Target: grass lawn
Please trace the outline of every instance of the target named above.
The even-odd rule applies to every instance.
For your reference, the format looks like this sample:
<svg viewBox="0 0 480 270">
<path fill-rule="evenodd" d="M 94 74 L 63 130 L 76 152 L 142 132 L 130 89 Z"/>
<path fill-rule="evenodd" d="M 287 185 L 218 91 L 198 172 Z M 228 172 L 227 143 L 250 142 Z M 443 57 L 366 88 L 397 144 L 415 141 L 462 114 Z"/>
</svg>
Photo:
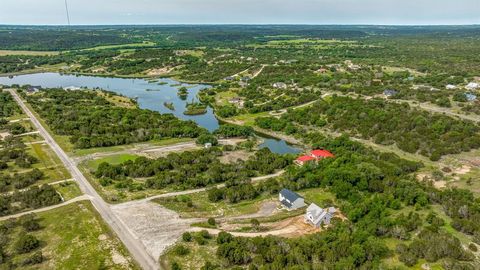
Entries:
<svg viewBox="0 0 480 270">
<path fill-rule="evenodd" d="M 139 269 L 137 265 L 132 260 L 127 251 L 106 224 L 102 220 L 89 201 L 85 201 L 80 202 L 38 214 L 39 221 L 41 229 L 32 233 L 36 237 L 41 241 L 41 250 L 45 259 L 44 263 L 30 267 L 21 269 L 84 269 L 88 270 L 93 269 Z M 13 260 L 18 260 L 20 256 L 15 256 Z M 20 232 L 20 227 L 16 229 L 16 233 Z M 11 247 L 8 249 L 11 254 Z M 19 236 L 11 237 L 14 239 Z"/>
<path fill-rule="evenodd" d="M 298 192 L 301 195 L 305 198 L 305 202 L 308 203 L 314 203 L 321 207 L 328 207 L 331 205 L 325 205 L 328 204 L 330 200 L 331 202 L 335 202 L 335 195 L 321 188 L 312 188 L 314 189 L 309 189 Z"/>
<path fill-rule="evenodd" d="M 215 96 L 216 100 L 216 104 L 220 106 L 225 106 L 230 104 L 229 101 L 231 99 L 235 97 L 238 97 L 238 94 L 233 91 L 225 91 L 219 93 Z"/>
<path fill-rule="evenodd" d="M 247 126 L 254 126 L 255 120 L 256 118 L 263 117 L 270 117 L 269 112 L 260 112 L 262 113 L 248 114 L 244 114 L 229 118 L 229 120 L 243 122 L 244 125 Z"/>
<path fill-rule="evenodd" d="M 90 160 L 87 163 L 88 168 L 93 171 L 95 171 L 101 163 L 106 162 L 115 165 L 122 163 L 129 160 L 134 160 L 139 157 L 138 155 L 128 154 L 127 153 L 123 154 L 113 155 L 102 158 Z"/>
<path fill-rule="evenodd" d="M 216 217 L 235 216 L 254 213 L 258 211 L 263 202 L 271 198 L 271 196 L 263 195 L 254 200 L 243 201 L 236 204 L 230 204 L 224 201 L 213 203 L 209 201 L 207 192 L 201 192 L 196 194 L 184 195 L 167 198 L 161 198 L 153 200 L 154 202 L 158 203 L 167 208 L 173 210 L 178 213 L 181 217 L 186 218 L 195 217 L 199 218 Z M 192 203 L 190 207 L 189 200 Z"/>
<path fill-rule="evenodd" d="M 73 181 L 69 181 L 67 182 L 60 183 L 54 185 L 55 190 L 60 193 L 64 200 L 64 202 L 82 195 L 82 193 L 77 183 Z"/>
</svg>

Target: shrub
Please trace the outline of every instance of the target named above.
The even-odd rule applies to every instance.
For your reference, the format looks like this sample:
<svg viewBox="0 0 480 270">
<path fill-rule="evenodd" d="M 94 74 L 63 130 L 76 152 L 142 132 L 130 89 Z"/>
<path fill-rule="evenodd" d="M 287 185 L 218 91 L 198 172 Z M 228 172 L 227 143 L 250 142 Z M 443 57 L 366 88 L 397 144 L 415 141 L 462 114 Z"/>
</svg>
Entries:
<svg viewBox="0 0 480 270">
<path fill-rule="evenodd" d="M 192 241 L 192 237 L 191 233 L 187 232 L 184 232 L 182 236 L 183 241 L 186 242 L 190 242 Z"/>
<path fill-rule="evenodd" d="M 19 237 L 19 238 L 15 244 L 15 250 L 19 253 L 27 253 L 39 247 L 40 243 L 38 239 L 34 236 L 29 234 L 24 234 Z"/>
<path fill-rule="evenodd" d="M 187 255 L 190 251 L 188 248 L 183 245 L 179 245 L 175 247 L 174 252 L 175 254 L 179 256 L 183 256 Z"/>
<path fill-rule="evenodd" d="M 214 226 L 216 225 L 216 222 L 214 218 L 209 218 L 207 222 L 209 225 Z"/>
</svg>

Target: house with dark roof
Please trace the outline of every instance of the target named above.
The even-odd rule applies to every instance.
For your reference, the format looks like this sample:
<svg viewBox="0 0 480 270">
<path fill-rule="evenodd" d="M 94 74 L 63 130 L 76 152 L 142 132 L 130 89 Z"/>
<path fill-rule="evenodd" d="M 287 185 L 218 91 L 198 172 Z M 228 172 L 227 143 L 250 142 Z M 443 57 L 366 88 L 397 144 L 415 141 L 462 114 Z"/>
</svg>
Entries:
<svg viewBox="0 0 480 270">
<path fill-rule="evenodd" d="M 307 208 L 304 218 L 305 222 L 308 223 L 316 228 L 320 228 L 322 224 L 329 225 L 332 219 L 336 212 L 336 210 L 334 207 L 330 207 L 326 209 L 324 209 L 313 203 Z"/>
<path fill-rule="evenodd" d="M 282 189 L 279 194 L 279 200 L 282 206 L 283 207 L 289 211 L 294 210 L 301 208 L 305 206 L 304 198 L 292 191 L 287 189 Z"/>
<path fill-rule="evenodd" d="M 29 86 L 26 90 L 27 93 L 32 94 L 39 92 L 42 89 L 41 86 Z"/>
</svg>

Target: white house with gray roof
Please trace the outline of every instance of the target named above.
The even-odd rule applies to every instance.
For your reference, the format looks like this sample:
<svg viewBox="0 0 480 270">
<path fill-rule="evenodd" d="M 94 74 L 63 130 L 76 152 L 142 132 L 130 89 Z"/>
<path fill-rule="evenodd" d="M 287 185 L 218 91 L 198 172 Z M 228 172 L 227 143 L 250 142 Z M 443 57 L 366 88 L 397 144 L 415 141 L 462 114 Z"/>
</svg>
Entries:
<svg viewBox="0 0 480 270">
<path fill-rule="evenodd" d="M 304 218 L 306 222 L 317 228 L 320 228 L 322 224 L 329 225 L 336 211 L 335 207 L 330 207 L 326 209 L 324 209 L 313 203 L 307 208 Z"/>
<path fill-rule="evenodd" d="M 283 207 L 289 211 L 294 210 L 301 208 L 305 206 L 304 198 L 299 195 L 296 193 L 287 189 L 282 189 L 279 194 L 279 200 Z"/>
</svg>

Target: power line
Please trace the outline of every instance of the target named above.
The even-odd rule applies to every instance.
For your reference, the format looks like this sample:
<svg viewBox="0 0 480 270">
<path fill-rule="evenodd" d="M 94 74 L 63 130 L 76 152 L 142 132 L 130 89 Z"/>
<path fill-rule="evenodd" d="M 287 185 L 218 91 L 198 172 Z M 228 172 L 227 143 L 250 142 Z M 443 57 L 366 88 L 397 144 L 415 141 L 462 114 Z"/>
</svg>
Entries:
<svg viewBox="0 0 480 270">
<path fill-rule="evenodd" d="M 70 19 L 68 7 L 67 0 L 65 0 L 65 4 L 66 14 L 69 27 L 70 25 Z"/>
</svg>

